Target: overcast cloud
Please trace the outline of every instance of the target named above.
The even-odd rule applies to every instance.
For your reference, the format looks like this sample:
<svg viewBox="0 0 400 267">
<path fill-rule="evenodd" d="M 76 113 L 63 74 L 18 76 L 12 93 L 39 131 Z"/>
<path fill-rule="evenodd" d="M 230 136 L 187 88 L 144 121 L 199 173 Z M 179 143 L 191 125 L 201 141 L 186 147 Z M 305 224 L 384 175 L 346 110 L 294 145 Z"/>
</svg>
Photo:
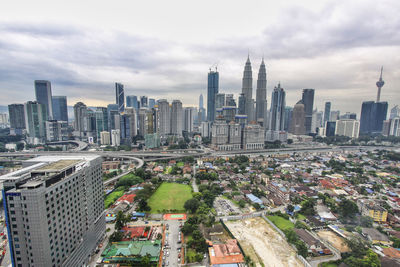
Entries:
<svg viewBox="0 0 400 267">
<path fill-rule="evenodd" d="M 0 3 L 0 105 L 25 102 L 34 99 L 33 81 L 38 78 L 52 81 L 53 95 L 68 95 L 69 106 L 80 100 L 91 106 L 104 106 L 114 101 L 114 82 L 124 83 L 126 95 L 147 95 L 154 98 L 181 99 L 186 106 L 197 105 L 200 92 L 206 97 L 207 73 L 210 66 L 217 63 L 220 74 L 220 92 L 239 94 L 243 68 L 249 50 L 255 79 L 263 54 L 267 65 L 268 102 L 273 88 L 279 81 L 287 91 L 287 105 L 294 105 L 301 96 L 301 88 L 316 88 L 315 102 L 320 110 L 327 99 L 333 102 L 333 110 L 360 112 L 362 101 L 375 99 L 377 90 L 375 84 L 378 79 L 380 66 L 384 65 L 384 85 L 381 99 L 389 101 L 389 107 L 400 103 L 399 85 L 400 41 L 400 6 L 398 0 L 366 1 L 304 1 L 304 5 L 292 4 L 264 3 L 269 1 L 248 1 L 238 4 L 231 1 L 202 1 L 190 4 L 186 1 L 167 1 L 147 3 L 127 1 L 104 2 L 100 1 L 71 1 L 68 5 L 61 7 L 51 1 L 26 1 L 25 6 L 19 1 L 8 4 Z"/>
</svg>

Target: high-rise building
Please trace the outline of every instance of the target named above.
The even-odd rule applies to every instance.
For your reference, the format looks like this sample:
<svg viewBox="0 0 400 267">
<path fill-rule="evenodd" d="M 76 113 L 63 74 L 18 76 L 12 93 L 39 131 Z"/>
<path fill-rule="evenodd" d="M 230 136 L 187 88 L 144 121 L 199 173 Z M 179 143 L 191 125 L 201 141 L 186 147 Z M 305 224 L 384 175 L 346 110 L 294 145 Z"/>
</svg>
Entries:
<svg viewBox="0 0 400 267">
<path fill-rule="evenodd" d="M 325 124 L 325 134 L 327 137 L 331 136 L 335 136 L 336 128 L 336 121 L 327 121 Z"/>
<path fill-rule="evenodd" d="M 136 117 L 135 110 L 134 108 L 128 108 L 126 112 L 122 115 L 120 115 L 120 134 L 121 138 L 120 141 L 125 144 L 128 145 L 132 144 L 133 137 L 137 135 L 137 121 Z"/>
<path fill-rule="evenodd" d="M 390 136 L 394 136 L 399 137 L 400 135 L 400 117 L 398 116 L 399 117 L 395 117 L 391 119 L 390 118 L 390 123 L 389 134 Z"/>
<path fill-rule="evenodd" d="M 127 96 L 126 97 L 126 107 L 131 107 L 137 109 L 139 108 L 137 97 L 138 96 L 133 95 L 129 95 Z"/>
<path fill-rule="evenodd" d="M 305 109 L 302 100 L 301 100 L 296 103 L 296 104 L 293 109 L 292 116 L 291 124 L 290 127 L 289 132 L 295 135 L 303 135 L 306 133 L 305 128 Z"/>
<path fill-rule="evenodd" d="M 283 131 L 284 129 L 284 118 L 286 102 L 285 101 L 285 94 L 286 94 L 283 88 L 281 88 L 280 83 L 274 89 L 272 93 L 271 100 L 270 117 L 269 126 L 269 130 L 272 131 Z"/>
<path fill-rule="evenodd" d="M 388 106 L 387 102 L 364 101 L 362 104 L 361 116 L 360 121 L 360 134 L 377 133 L 381 133 L 383 126 L 383 121 L 386 120 Z"/>
<path fill-rule="evenodd" d="M 345 114 L 341 115 L 340 114 L 340 119 L 349 119 L 356 120 L 357 118 L 357 117 L 356 113 L 354 113 L 346 112 Z"/>
<path fill-rule="evenodd" d="M 323 125 L 323 112 L 316 109 L 313 111 L 312 122 L 312 128 L 311 126 L 312 133 L 316 133 L 318 128 L 321 128 Z"/>
<path fill-rule="evenodd" d="M 186 107 L 188 108 L 184 108 L 184 130 L 188 132 L 189 133 L 194 132 L 195 117 L 197 111 L 195 107 Z"/>
<path fill-rule="evenodd" d="M 110 139 L 110 132 L 106 131 L 102 131 L 101 133 L 100 131 L 100 144 L 103 145 L 109 145 L 111 144 Z"/>
<path fill-rule="evenodd" d="M 266 116 L 267 108 L 267 81 L 266 70 L 263 58 L 259 69 L 259 70 L 257 82 L 256 97 L 256 118 L 257 122 L 264 123 L 264 120 Z"/>
<path fill-rule="evenodd" d="M 108 131 L 109 131 L 108 124 L 109 124 L 108 119 L 108 112 L 107 108 L 103 107 L 97 107 L 95 113 L 96 122 L 96 126 L 97 138 L 98 142 L 100 142 L 101 136 L 101 132 Z"/>
<path fill-rule="evenodd" d="M 243 115 L 245 115 L 245 105 L 246 103 L 245 96 L 242 92 L 239 96 L 238 101 L 238 114 Z"/>
<path fill-rule="evenodd" d="M 123 113 L 125 108 L 125 102 L 124 104 L 125 99 L 124 94 L 124 85 L 120 83 L 115 83 L 116 102 L 117 106 L 118 104 L 118 109 L 119 113 Z"/>
<path fill-rule="evenodd" d="M 264 147 L 264 140 L 265 132 L 264 128 L 259 125 L 259 124 L 254 123 L 250 123 L 244 127 L 243 132 L 243 136 L 242 149 L 248 150 L 252 150 L 263 149 Z"/>
<path fill-rule="evenodd" d="M 252 69 L 250 60 L 248 55 L 248 57 L 244 68 L 243 74 L 242 85 L 242 93 L 244 94 L 245 100 L 245 113 L 248 117 L 248 121 L 252 121 L 255 120 L 254 107 L 254 101 L 252 98 L 252 92 L 253 88 L 252 84 L 253 82 L 252 73 Z"/>
<path fill-rule="evenodd" d="M 29 101 L 24 104 L 25 122 L 27 132 L 28 136 L 28 143 L 33 144 L 39 144 L 44 142 L 46 137 L 46 128 L 45 123 L 48 119 L 46 110 L 46 106 L 35 101 Z"/>
<path fill-rule="evenodd" d="M 399 117 L 400 115 L 400 109 L 398 105 L 396 105 L 391 109 L 390 114 L 389 120 L 390 119 L 394 119 L 392 118 Z M 11 114 L 10 116 L 10 122 L 11 120 Z"/>
<path fill-rule="evenodd" d="M 54 118 L 53 117 L 52 95 L 51 84 L 49 81 L 44 80 L 35 80 L 34 82 L 35 88 L 36 102 L 37 102 L 44 105 L 46 109 L 46 116 L 50 119 Z"/>
<path fill-rule="evenodd" d="M 80 133 L 84 131 L 84 119 L 86 115 L 87 111 L 87 107 L 84 103 L 80 102 L 77 102 L 74 106 L 74 130 L 77 132 L 79 132 L 78 136 L 82 136 L 81 135 Z"/>
<path fill-rule="evenodd" d="M 183 115 L 182 102 L 179 100 L 173 100 L 171 110 L 171 133 L 175 135 L 182 136 L 183 124 Z"/>
<path fill-rule="evenodd" d="M 120 130 L 118 129 L 114 129 L 112 130 L 111 131 L 111 142 L 112 146 L 120 146 Z"/>
<path fill-rule="evenodd" d="M 359 128 L 360 124 L 359 121 L 352 119 L 343 119 L 336 121 L 335 135 L 342 136 L 346 136 L 352 138 L 358 138 L 359 134 Z"/>
<path fill-rule="evenodd" d="M 234 98 L 234 95 L 232 94 L 226 94 L 225 97 L 225 105 L 228 106 L 232 107 L 236 107 L 236 102 Z"/>
<path fill-rule="evenodd" d="M 149 108 L 151 109 L 155 107 L 156 103 L 155 99 L 151 98 L 149 98 Z"/>
<path fill-rule="evenodd" d="M 55 120 L 68 122 L 68 114 L 67 101 L 67 97 L 65 96 L 54 96 L 52 97 L 52 101 L 53 119 Z"/>
<path fill-rule="evenodd" d="M 43 156 L 25 161 L 27 167 L 0 177 L 3 182 L 4 209 L 10 248 L 12 266 L 60 266 L 71 267 L 88 265 L 89 258 L 104 236 L 105 232 L 105 223 L 102 172 L 102 157 L 97 155 L 70 155 L 66 156 Z"/>
<path fill-rule="evenodd" d="M 148 97 L 146 96 L 141 96 L 140 99 L 140 107 L 148 107 Z"/>
<path fill-rule="evenodd" d="M 216 69 L 216 71 L 211 71 L 211 68 L 208 74 L 208 79 L 207 100 L 207 120 L 210 121 L 214 121 L 215 117 L 215 100 L 217 93 L 218 95 L 219 87 L 219 73 Z"/>
<path fill-rule="evenodd" d="M 148 108 L 142 107 L 139 109 L 138 120 L 138 125 L 139 123 L 138 131 L 138 135 L 142 136 L 143 138 L 146 134 L 153 133 L 148 131 L 149 126 L 148 122 L 149 122 L 148 112 L 149 112 Z"/>
<path fill-rule="evenodd" d="M 331 102 L 325 102 L 324 117 L 324 124 L 325 122 L 330 120 L 331 104 Z"/>
<path fill-rule="evenodd" d="M 64 141 L 68 140 L 68 124 L 66 121 L 48 120 L 45 122 L 46 132 L 46 140 L 49 142 L 60 141 Z"/>
<path fill-rule="evenodd" d="M 377 101 L 375 102 L 380 102 L 381 88 L 383 87 L 384 83 L 383 78 L 382 80 L 383 65 L 381 68 L 381 72 L 379 80 L 376 82 L 376 86 L 378 87 L 377 97 Z"/>
<path fill-rule="evenodd" d="M 222 109 L 223 106 L 225 106 L 225 94 L 223 93 L 219 93 L 216 95 L 215 106 L 216 110 L 221 109 Z"/>
<path fill-rule="evenodd" d="M 330 120 L 328 121 L 335 121 L 340 119 L 340 111 L 338 110 L 332 110 L 330 113 Z"/>
<path fill-rule="evenodd" d="M 284 125 L 284 131 L 289 132 L 289 130 L 292 118 L 293 110 L 293 108 L 288 106 L 286 107 L 285 108 Z"/>
<path fill-rule="evenodd" d="M 158 132 L 160 135 L 160 137 L 165 137 L 171 133 L 171 111 L 169 103 L 166 99 L 160 99 L 158 102 L 158 109 L 159 117 L 158 124 L 159 122 L 158 128 Z"/>
<path fill-rule="evenodd" d="M 306 132 L 307 134 L 312 132 L 311 125 L 312 127 L 312 117 L 314 100 L 314 96 L 315 90 L 313 89 L 303 89 L 302 97 L 302 101 L 304 105 L 305 113 L 305 126 Z"/>
<path fill-rule="evenodd" d="M 199 99 L 199 109 L 203 109 L 204 107 L 204 103 L 203 96 L 204 95 L 200 94 Z"/>
<path fill-rule="evenodd" d="M 25 120 L 24 105 L 22 104 L 10 104 L 12 105 L 8 105 L 9 114 L 10 126 L 10 134 L 15 135 L 22 135 L 23 131 L 26 127 L 25 124 Z"/>
<path fill-rule="evenodd" d="M 202 121 L 199 128 L 200 132 L 200 133 L 202 137 L 209 137 L 211 132 L 211 122 L 207 121 L 203 121 L 203 123 Z"/>
<path fill-rule="evenodd" d="M 108 123 L 108 127 L 109 131 L 110 131 L 114 129 L 119 129 L 119 127 L 117 127 L 116 123 L 116 121 L 119 126 L 119 119 L 118 114 L 119 116 L 118 105 L 116 104 L 109 104 L 107 105 Z"/>
</svg>

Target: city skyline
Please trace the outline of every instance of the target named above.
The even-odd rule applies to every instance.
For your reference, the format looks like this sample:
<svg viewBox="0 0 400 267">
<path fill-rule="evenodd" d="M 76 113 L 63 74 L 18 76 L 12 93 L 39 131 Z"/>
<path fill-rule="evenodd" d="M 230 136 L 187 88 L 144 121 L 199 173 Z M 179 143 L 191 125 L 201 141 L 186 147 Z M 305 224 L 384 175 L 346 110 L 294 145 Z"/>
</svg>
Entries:
<svg viewBox="0 0 400 267">
<path fill-rule="evenodd" d="M 27 16 L 28 8 L 22 11 L 13 4 L 9 4 L 0 12 L 2 19 L 0 23 L 2 58 L 0 90 L 9 93 L 0 101 L 2 105 L 35 99 L 31 90 L 32 80 L 41 79 L 52 81 L 53 95 L 68 95 L 70 105 L 81 100 L 90 106 L 105 106 L 112 102 L 113 95 L 110 89 L 116 81 L 125 84 L 126 95 L 146 95 L 173 100 L 178 94 L 184 106 L 197 105 L 197 98 L 201 94 L 206 97 L 207 87 L 205 75 L 209 67 L 217 62 L 220 75 L 220 91 L 235 93 L 236 98 L 240 92 L 243 64 L 249 50 L 253 66 L 258 67 L 264 54 L 268 78 L 267 92 L 273 91 L 273 85 L 280 81 L 287 92 L 287 106 L 294 106 L 301 95 L 302 88 L 316 88 L 315 104 L 318 110 L 323 110 L 325 101 L 332 101 L 332 108 L 360 114 L 361 102 L 376 98 L 377 90 L 375 84 L 379 77 L 379 69 L 382 64 L 385 69 L 384 78 L 386 83 L 380 96 L 383 101 L 390 100 L 389 108 L 400 101 L 400 97 L 396 90 L 399 80 L 396 70 L 399 59 L 390 56 L 399 52 L 399 26 L 395 17 L 399 8 L 394 1 L 385 1 L 376 7 L 373 1 L 354 2 L 346 5 L 326 1 L 311 6 L 306 4 L 302 7 L 291 7 L 281 4 L 265 5 L 271 9 L 266 11 L 259 7 L 249 7 L 249 15 L 255 18 L 248 22 L 238 18 L 237 13 L 242 4 L 230 3 L 231 7 L 224 18 L 230 22 L 236 20 L 230 27 L 217 17 L 213 23 L 206 21 L 189 34 L 181 35 L 189 26 L 202 20 L 186 4 L 171 1 L 170 6 L 181 5 L 189 11 L 184 16 L 192 16 L 187 25 L 175 25 L 176 21 L 168 21 L 159 29 L 150 23 L 139 29 L 132 30 L 127 27 L 138 20 L 131 15 L 126 21 L 120 19 L 107 26 L 103 22 L 96 26 L 93 15 L 85 13 L 90 7 L 83 5 L 76 16 L 76 23 L 67 17 L 78 4 L 71 2 L 61 13 L 51 4 L 46 2 L 45 8 L 52 23 L 44 23 L 34 15 Z M 142 12 L 141 18 L 151 13 L 146 3 L 138 7 Z M 99 2 L 99 14 L 104 14 L 110 6 Z M 223 6 L 220 2 L 211 13 L 215 16 Z M 202 46 L 202 40 L 207 36 L 213 41 L 209 44 Z M 291 23 L 282 23 L 285 18 L 291 18 Z M 270 15 L 257 17 L 260 11 Z M 173 24 L 176 30 L 165 30 Z M 18 11 L 26 16 L 14 16 Z M 247 32 L 237 36 L 232 32 Z M 253 81 L 253 97 L 256 91 Z M 360 106 L 354 105 L 354 101 L 360 102 Z M 358 10 L 354 14 L 348 10 Z M 218 26 L 210 29 L 214 23 Z M 63 41 L 68 38 L 68 45 Z"/>
</svg>

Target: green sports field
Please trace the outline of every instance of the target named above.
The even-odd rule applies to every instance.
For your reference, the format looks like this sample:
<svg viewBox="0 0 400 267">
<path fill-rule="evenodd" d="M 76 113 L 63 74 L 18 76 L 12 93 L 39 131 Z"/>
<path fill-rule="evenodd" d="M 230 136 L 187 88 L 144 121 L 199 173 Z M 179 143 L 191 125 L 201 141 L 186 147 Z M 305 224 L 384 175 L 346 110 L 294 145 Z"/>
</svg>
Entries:
<svg viewBox="0 0 400 267">
<path fill-rule="evenodd" d="M 168 183 L 164 182 L 150 198 L 148 204 L 151 208 L 151 213 L 163 213 L 164 210 L 169 211 L 173 210 L 177 212 L 184 212 L 184 205 L 185 201 L 192 198 L 191 187 L 188 185 L 179 184 L 175 183 Z"/>
</svg>

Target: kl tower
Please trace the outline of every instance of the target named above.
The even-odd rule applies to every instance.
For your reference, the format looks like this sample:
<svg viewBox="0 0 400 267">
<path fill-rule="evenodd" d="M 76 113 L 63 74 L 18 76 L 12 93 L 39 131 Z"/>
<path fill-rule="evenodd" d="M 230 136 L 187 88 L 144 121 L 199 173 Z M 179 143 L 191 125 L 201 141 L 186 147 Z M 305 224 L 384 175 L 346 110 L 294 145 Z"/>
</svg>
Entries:
<svg viewBox="0 0 400 267">
<path fill-rule="evenodd" d="M 381 68 L 381 72 L 379 80 L 376 82 L 377 88 L 378 86 L 377 98 L 377 102 L 381 102 L 380 101 L 381 88 L 383 87 L 384 83 L 384 81 L 382 79 L 383 65 Z"/>
</svg>

